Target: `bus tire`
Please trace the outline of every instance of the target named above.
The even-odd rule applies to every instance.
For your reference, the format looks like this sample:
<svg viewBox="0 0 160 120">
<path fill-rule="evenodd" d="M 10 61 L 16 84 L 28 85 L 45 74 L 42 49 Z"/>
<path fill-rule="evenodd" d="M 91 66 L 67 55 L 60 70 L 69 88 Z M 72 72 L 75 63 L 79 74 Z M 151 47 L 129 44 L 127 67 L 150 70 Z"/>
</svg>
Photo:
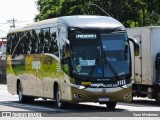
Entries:
<svg viewBox="0 0 160 120">
<path fill-rule="evenodd" d="M 24 96 L 22 90 L 22 86 L 20 82 L 18 85 L 18 97 L 20 102 L 23 103 L 33 103 L 33 102 L 35 98 L 33 97 L 28 96 Z"/>
<path fill-rule="evenodd" d="M 107 109 L 114 110 L 116 106 L 117 102 L 108 102 L 106 103 Z"/>
<path fill-rule="evenodd" d="M 26 96 L 25 96 L 27 104 L 28 103 L 33 103 L 35 98 L 34 97 Z"/>
<path fill-rule="evenodd" d="M 20 82 L 18 85 L 18 94 L 19 102 L 24 103 L 25 103 L 27 98 L 23 95 L 22 88 L 22 86 Z"/>
<path fill-rule="evenodd" d="M 59 108 L 64 108 L 64 103 L 61 99 L 61 93 L 59 87 L 57 87 L 56 94 L 56 106 Z"/>
</svg>

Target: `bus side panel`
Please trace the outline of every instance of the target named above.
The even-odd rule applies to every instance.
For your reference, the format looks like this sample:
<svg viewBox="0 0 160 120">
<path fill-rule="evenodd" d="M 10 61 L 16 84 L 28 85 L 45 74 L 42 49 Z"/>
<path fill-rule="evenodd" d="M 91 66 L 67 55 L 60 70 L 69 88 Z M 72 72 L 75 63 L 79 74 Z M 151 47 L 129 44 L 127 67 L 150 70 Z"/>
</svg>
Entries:
<svg viewBox="0 0 160 120">
<path fill-rule="evenodd" d="M 9 55 L 8 57 L 7 55 L 7 79 L 8 91 L 12 94 L 17 94 L 17 80 L 21 80 L 19 79 L 21 78 L 23 73 L 24 73 L 24 56 L 18 56 L 20 55 L 14 56 Z M 23 87 L 23 83 L 22 81 L 22 85 Z M 23 90 L 25 91 L 24 88 Z"/>
<path fill-rule="evenodd" d="M 9 92 L 9 93 L 13 94 L 17 94 L 17 90 L 14 88 L 16 88 L 16 84 L 13 83 L 15 83 L 17 78 L 13 73 L 9 73 L 10 71 L 11 70 L 7 68 L 7 88 Z"/>
<path fill-rule="evenodd" d="M 36 76 L 37 74 L 36 63 L 33 62 L 35 62 L 34 60 L 36 56 L 37 55 L 33 55 L 27 54 L 25 58 L 25 71 L 24 75 L 23 73 L 24 77 L 22 77 L 26 79 L 25 85 L 26 83 L 27 88 L 26 89 L 26 95 L 38 96 L 37 95 L 37 89 L 36 85 L 37 81 L 36 78 L 37 80 Z"/>
<path fill-rule="evenodd" d="M 75 80 L 71 78 L 66 74 L 64 74 L 64 80 L 65 82 L 63 82 L 63 88 L 65 92 L 62 93 L 62 99 L 69 101 L 72 101 L 73 99 L 73 94 L 71 89 L 71 85 L 70 85 L 66 82 L 68 81 L 71 83 L 75 83 Z"/>
<path fill-rule="evenodd" d="M 36 72 L 37 72 L 37 84 L 36 82 L 37 94 L 38 96 L 42 96 L 42 98 L 44 94 L 43 93 L 43 88 L 44 90 L 43 83 L 44 85 L 43 75 L 44 75 L 46 71 L 44 71 L 42 65 L 43 67 L 43 55 L 42 54 L 38 54 L 34 59 Z"/>
<path fill-rule="evenodd" d="M 44 86 L 43 90 L 44 94 L 43 96 L 47 98 L 53 98 L 54 87 L 54 83 L 57 82 L 61 87 L 61 84 L 63 80 L 63 71 L 61 70 L 61 66 L 59 62 L 60 61 L 58 61 L 54 58 L 55 56 L 51 54 L 49 55 L 47 55 L 43 56 L 42 60 L 41 61 L 42 67 L 41 65 L 43 72 L 44 70 L 43 75 Z M 39 87 L 38 85 L 37 87 Z"/>
</svg>

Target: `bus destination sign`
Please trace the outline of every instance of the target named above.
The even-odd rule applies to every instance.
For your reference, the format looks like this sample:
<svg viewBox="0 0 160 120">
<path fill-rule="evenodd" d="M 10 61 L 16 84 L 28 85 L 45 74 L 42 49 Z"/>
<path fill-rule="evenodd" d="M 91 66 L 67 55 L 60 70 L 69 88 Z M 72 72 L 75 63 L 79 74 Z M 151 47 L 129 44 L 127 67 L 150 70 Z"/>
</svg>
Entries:
<svg viewBox="0 0 160 120">
<path fill-rule="evenodd" d="M 76 37 L 76 39 L 96 39 L 97 37 L 97 35 L 95 34 L 77 34 Z"/>
</svg>

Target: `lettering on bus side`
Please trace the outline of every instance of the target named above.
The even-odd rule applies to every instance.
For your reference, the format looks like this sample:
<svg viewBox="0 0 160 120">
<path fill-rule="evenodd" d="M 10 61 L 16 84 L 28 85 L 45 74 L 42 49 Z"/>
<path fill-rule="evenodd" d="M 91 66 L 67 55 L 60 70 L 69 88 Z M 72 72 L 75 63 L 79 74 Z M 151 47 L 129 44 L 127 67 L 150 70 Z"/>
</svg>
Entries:
<svg viewBox="0 0 160 120">
<path fill-rule="evenodd" d="M 40 68 L 41 70 L 41 62 L 39 61 L 32 61 L 32 69 L 36 69 L 38 71 Z"/>
</svg>

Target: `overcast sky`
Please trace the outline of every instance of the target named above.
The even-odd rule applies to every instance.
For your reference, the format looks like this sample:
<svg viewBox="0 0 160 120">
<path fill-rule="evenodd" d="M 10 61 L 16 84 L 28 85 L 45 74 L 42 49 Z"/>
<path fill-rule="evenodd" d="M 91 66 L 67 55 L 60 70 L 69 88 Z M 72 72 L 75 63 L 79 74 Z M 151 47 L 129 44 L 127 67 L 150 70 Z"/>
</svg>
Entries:
<svg viewBox="0 0 160 120">
<path fill-rule="evenodd" d="M 36 0 L 0 0 L 0 37 L 2 37 L 6 35 L 5 32 L 7 32 L 8 32 L 9 28 L 10 25 L 12 25 L 8 23 L 6 24 L 2 24 L 7 22 L 7 20 L 10 20 L 14 18 L 17 20 L 16 26 L 21 27 L 19 26 L 24 26 L 25 24 L 33 22 L 35 15 L 38 13 L 36 7 L 36 3 L 35 5 Z M 3 30 L 4 32 L 2 32 Z"/>
</svg>

